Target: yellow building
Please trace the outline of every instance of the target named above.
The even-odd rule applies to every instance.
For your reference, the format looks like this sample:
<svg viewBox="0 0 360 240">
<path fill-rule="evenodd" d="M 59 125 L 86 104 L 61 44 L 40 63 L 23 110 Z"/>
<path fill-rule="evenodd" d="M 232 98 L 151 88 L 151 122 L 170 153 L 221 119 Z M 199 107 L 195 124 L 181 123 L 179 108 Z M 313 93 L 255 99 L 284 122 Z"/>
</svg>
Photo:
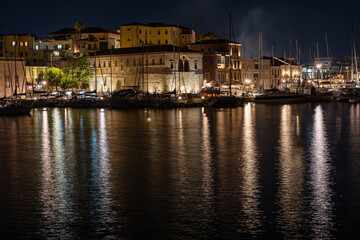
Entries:
<svg viewBox="0 0 360 240">
<path fill-rule="evenodd" d="M 138 47 L 149 45 L 173 45 L 181 47 L 185 47 L 189 44 L 196 42 L 196 34 L 195 30 L 191 29 L 178 25 L 169 25 L 162 23 L 148 23 L 147 25 L 135 22 L 136 23 L 132 23 L 120 26 L 120 36 L 121 48 Z"/>
<path fill-rule="evenodd" d="M 31 34 L 17 34 L 15 35 L 4 35 L 0 37 L 0 54 L 2 57 L 5 52 L 5 57 L 14 57 L 23 58 L 29 62 L 34 61 L 38 61 L 44 59 L 44 51 L 35 51 L 34 44 L 35 39 L 35 35 Z M 4 46 L 5 50 L 2 50 Z"/>
</svg>

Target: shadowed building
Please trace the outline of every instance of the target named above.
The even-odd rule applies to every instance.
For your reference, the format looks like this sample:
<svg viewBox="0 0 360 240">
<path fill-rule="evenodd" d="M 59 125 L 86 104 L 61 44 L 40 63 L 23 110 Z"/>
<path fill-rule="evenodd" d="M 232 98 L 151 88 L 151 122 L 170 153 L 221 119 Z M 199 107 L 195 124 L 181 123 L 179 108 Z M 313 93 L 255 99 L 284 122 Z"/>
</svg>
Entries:
<svg viewBox="0 0 360 240">
<path fill-rule="evenodd" d="M 175 89 L 184 93 L 199 92 L 203 83 L 202 66 L 202 54 L 192 50 L 166 45 L 160 46 L 153 46 L 130 48 L 124 48 L 97 52 L 91 55 L 91 62 L 93 75 L 90 84 L 90 89 L 93 90 L 97 89 L 98 92 L 110 92 L 121 89 L 130 88 L 139 88 L 142 92 L 157 93 L 161 93 L 173 91 Z"/>
</svg>

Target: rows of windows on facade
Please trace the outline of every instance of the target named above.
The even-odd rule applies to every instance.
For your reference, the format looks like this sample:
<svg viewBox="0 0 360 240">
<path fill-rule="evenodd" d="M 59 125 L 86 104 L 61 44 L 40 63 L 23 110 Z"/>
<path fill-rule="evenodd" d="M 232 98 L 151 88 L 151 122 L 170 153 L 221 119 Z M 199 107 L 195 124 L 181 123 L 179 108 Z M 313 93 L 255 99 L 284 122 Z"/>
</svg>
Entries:
<svg viewBox="0 0 360 240">
<path fill-rule="evenodd" d="M 178 66 L 179 66 L 178 70 L 182 72 L 188 72 L 190 71 L 189 62 L 186 58 L 184 61 L 181 59 L 179 59 L 179 61 Z M 103 67 L 112 67 L 111 61 L 109 59 L 108 64 L 109 65 L 106 65 L 106 61 L 103 61 Z M 194 70 L 197 70 L 198 68 L 198 61 L 194 61 Z M 174 70 L 174 61 L 171 61 L 170 64 L 170 69 Z M 120 65 L 122 71 L 123 69 L 123 60 L 120 60 Z M 162 58 L 160 58 L 159 61 L 159 65 L 162 65 L 163 63 Z M 134 59 L 133 62 L 133 66 L 137 66 L 136 59 Z M 118 67 L 118 62 L 116 61 L 114 61 L 114 67 Z M 152 59 L 152 65 L 156 65 L 156 63 L 155 59 Z M 129 67 L 129 61 L 127 58 L 126 62 L 126 66 Z M 101 67 L 101 63 L 99 60 L 98 65 L 99 69 Z M 138 63 L 139 67 L 142 64 L 140 59 Z M 148 65 L 148 59 L 146 59 L 146 65 Z M 94 61 L 93 66 L 96 67 L 96 62 L 95 63 Z"/>
</svg>

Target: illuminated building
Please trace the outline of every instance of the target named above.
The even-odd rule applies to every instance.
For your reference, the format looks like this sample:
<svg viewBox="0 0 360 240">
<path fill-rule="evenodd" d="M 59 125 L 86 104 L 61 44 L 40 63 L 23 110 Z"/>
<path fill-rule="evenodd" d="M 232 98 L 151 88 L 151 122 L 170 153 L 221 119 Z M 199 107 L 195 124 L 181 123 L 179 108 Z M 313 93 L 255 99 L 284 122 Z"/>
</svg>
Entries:
<svg viewBox="0 0 360 240">
<path fill-rule="evenodd" d="M 15 60 L 15 58 L 13 57 L 8 57 L 4 59 L 0 57 L 0 95 L 1 97 L 5 95 L 5 91 L 6 91 L 6 95 L 7 97 L 12 96 L 15 92 L 20 93 L 25 93 L 26 89 L 27 89 L 24 71 L 25 61 L 23 58 L 19 58 Z"/>
<path fill-rule="evenodd" d="M 152 93 L 161 93 L 173 91 L 176 87 L 177 93 L 179 90 L 183 93 L 199 92 L 203 82 L 202 61 L 202 57 L 201 53 L 187 49 L 166 45 L 160 46 L 153 46 L 130 48 L 124 48 L 102 51 L 96 53 L 91 55 L 92 76 L 90 83 L 90 89 L 100 92 L 112 92 L 120 89 L 133 88 L 139 88 L 140 91 Z"/>
<path fill-rule="evenodd" d="M 55 43 L 54 47 L 58 46 L 62 46 L 62 47 L 67 45 L 60 42 L 65 41 L 70 39 L 74 42 L 69 46 L 74 54 L 89 53 L 93 53 L 93 52 L 111 49 L 120 48 L 120 34 L 116 31 L 104 28 L 98 27 L 85 27 L 80 33 L 73 28 L 64 28 L 52 33 L 48 34 L 48 39 L 54 39 Z"/>
<path fill-rule="evenodd" d="M 241 44 L 224 39 L 214 39 L 212 40 L 207 40 L 196 43 L 189 45 L 189 49 L 201 52 L 203 54 L 204 80 L 204 85 L 215 85 L 213 86 L 229 85 L 230 81 L 230 70 L 231 72 L 232 84 L 237 85 L 242 85 L 241 76 Z"/>
<path fill-rule="evenodd" d="M 178 25 L 170 25 L 162 23 L 148 23 L 147 25 L 135 22 L 120 26 L 120 30 L 121 48 L 138 47 L 149 45 L 174 45 L 180 47 L 187 47 L 187 45 L 195 42 L 196 40 L 197 34 L 195 30 Z"/>
<path fill-rule="evenodd" d="M 44 55 L 44 51 L 35 51 L 35 47 L 34 44 L 36 36 L 34 34 L 30 34 L 26 33 L 28 34 L 24 34 L 6 35 L 0 36 L 0 56 L 3 56 L 5 53 L 5 57 L 22 58 L 26 60 L 27 64 L 43 64 Z M 4 46 L 5 50 L 2 50 Z"/>
</svg>

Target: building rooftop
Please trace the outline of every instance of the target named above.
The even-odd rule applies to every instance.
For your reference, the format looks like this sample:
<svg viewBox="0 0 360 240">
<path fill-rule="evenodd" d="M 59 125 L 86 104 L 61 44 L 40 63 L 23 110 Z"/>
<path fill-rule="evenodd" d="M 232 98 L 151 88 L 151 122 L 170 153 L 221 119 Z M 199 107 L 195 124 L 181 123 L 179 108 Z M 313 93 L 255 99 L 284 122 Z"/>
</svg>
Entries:
<svg viewBox="0 0 360 240">
<path fill-rule="evenodd" d="M 178 24 L 167 24 L 159 22 L 149 23 L 145 24 L 137 22 L 131 22 L 133 23 L 129 23 L 121 26 L 140 26 L 157 27 L 177 27 L 185 30 L 189 30 L 192 28 L 188 28 Z"/>
<path fill-rule="evenodd" d="M 101 27 L 86 27 L 85 29 L 80 32 L 83 33 L 110 33 L 119 34 L 117 31 Z M 50 35 L 59 35 L 63 34 L 64 35 L 69 34 L 69 35 L 73 34 L 77 34 L 78 32 L 73 28 L 63 28 L 59 30 L 49 34 Z"/>
<path fill-rule="evenodd" d="M 178 53 L 181 52 L 194 53 L 198 53 L 200 52 L 196 51 L 171 45 L 152 45 L 150 46 L 138 47 L 128 48 L 124 48 L 105 50 L 96 52 L 96 56 L 103 55 L 129 54 L 142 53 L 142 52 L 146 53 L 165 52 L 174 52 Z"/>
<path fill-rule="evenodd" d="M 210 40 L 205 40 L 191 44 L 192 45 L 208 44 L 213 44 L 228 43 L 240 44 L 240 43 L 232 41 L 225 39 L 208 39 Z"/>
</svg>

